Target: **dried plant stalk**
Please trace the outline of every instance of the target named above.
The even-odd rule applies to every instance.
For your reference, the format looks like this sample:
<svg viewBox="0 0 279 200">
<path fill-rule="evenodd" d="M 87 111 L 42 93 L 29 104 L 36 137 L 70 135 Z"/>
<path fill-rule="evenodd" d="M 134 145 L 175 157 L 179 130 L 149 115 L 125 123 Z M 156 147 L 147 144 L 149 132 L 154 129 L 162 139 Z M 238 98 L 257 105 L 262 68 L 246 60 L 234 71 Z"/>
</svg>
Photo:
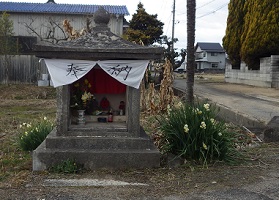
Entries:
<svg viewBox="0 0 279 200">
<path fill-rule="evenodd" d="M 154 83 L 150 83 L 148 89 L 147 87 L 146 89 L 144 84 L 141 85 L 141 107 L 143 112 L 147 112 L 150 114 L 155 115 L 153 114 L 158 114 L 161 112 L 165 112 L 167 108 L 167 106 L 172 104 L 173 102 L 174 95 L 172 87 L 173 78 L 172 73 L 172 68 L 171 64 L 168 60 L 164 65 L 164 69 L 163 78 L 160 85 L 160 90 L 158 91 L 155 90 L 155 86 Z M 146 76 L 148 77 L 148 75 L 146 72 Z"/>
<path fill-rule="evenodd" d="M 173 80 L 172 71 L 172 66 L 169 60 L 167 60 L 164 67 L 163 80 L 162 78 L 160 89 L 160 99 L 159 108 L 162 112 L 166 111 L 167 106 L 172 104 L 174 95 L 172 87 Z"/>
<path fill-rule="evenodd" d="M 71 25 L 69 21 L 70 20 L 65 19 L 63 22 L 63 27 L 65 31 L 68 35 L 70 40 L 76 39 L 77 38 L 85 34 L 87 32 L 85 31 L 87 30 L 83 29 L 80 31 L 79 32 L 74 29 Z"/>
</svg>

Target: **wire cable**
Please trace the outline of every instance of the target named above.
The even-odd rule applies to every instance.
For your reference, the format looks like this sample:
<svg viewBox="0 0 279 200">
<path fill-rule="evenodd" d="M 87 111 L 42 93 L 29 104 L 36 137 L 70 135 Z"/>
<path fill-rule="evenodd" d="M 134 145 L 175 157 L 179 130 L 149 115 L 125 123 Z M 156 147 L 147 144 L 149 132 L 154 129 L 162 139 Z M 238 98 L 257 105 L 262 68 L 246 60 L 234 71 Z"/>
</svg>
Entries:
<svg viewBox="0 0 279 200">
<path fill-rule="evenodd" d="M 211 14 L 213 14 L 220 10 L 228 5 L 228 3 L 226 3 L 224 4 L 218 8 L 212 11 L 202 15 L 198 17 L 195 18 L 198 19 L 202 18 Z"/>
<path fill-rule="evenodd" d="M 217 0 L 213 0 L 211 1 L 206 3 L 196 8 L 196 10 L 206 6 L 211 3 Z"/>
</svg>

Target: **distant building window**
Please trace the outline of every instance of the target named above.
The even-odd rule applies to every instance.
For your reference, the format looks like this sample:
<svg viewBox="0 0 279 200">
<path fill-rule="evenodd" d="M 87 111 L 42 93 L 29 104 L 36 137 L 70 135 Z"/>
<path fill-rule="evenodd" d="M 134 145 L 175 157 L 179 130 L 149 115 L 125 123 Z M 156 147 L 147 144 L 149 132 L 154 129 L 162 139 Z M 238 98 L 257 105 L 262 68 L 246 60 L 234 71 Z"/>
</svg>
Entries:
<svg viewBox="0 0 279 200">
<path fill-rule="evenodd" d="M 211 66 L 213 68 L 218 68 L 218 63 L 212 63 Z"/>
<path fill-rule="evenodd" d="M 206 52 L 203 52 L 203 57 L 206 57 Z"/>
<path fill-rule="evenodd" d="M 212 51 L 211 56 L 218 56 L 218 53 L 217 52 L 213 52 Z"/>
</svg>

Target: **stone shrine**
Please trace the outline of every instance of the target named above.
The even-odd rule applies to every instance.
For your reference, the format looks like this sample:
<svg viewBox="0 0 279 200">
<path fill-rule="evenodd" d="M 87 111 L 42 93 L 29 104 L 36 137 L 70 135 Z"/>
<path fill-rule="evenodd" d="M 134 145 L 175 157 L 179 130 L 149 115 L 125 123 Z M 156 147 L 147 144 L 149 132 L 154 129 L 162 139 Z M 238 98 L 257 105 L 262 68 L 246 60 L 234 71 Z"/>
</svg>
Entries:
<svg viewBox="0 0 279 200">
<path fill-rule="evenodd" d="M 163 48 L 141 46 L 127 41 L 112 33 L 107 26 L 109 19 L 109 13 L 102 6 L 94 15 L 96 27 L 85 35 L 73 40 L 57 44 L 43 43 L 37 44 L 34 49 L 35 55 L 45 61 L 49 71 L 54 87 L 57 87 L 57 126 L 48 136 L 44 142 L 33 152 L 33 170 L 38 171 L 45 170 L 52 166 L 68 159 L 72 159 L 79 164 L 83 165 L 87 169 L 108 168 L 112 169 L 135 168 L 159 167 L 160 161 L 160 154 L 153 143 L 140 126 L 140 94 L 139 85 L 150 59 L 161 59 L 163 52 Z M 85 111 L 85 123 L 77 124 L 77 113 L 75 107 L 78 103 L 73 104 L 73 89 L 83 83 L 87 84 L 91 100 L 86 103 Z M 93 108 L 89 110 L 89 107 L 94 104 Z M 108 122 L 111 118 L 112 122 Z"/>
</svg>

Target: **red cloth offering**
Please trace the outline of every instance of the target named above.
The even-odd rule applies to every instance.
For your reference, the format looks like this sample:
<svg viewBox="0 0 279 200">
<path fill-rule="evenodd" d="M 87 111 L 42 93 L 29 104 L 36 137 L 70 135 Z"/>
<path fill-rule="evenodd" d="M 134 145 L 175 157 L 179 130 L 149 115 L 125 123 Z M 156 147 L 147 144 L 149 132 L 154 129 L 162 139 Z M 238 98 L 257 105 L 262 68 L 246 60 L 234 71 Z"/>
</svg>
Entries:
<svg viewBox="0 0 279 200">
<path fill-rule="evenodd" d="M 91 84 L 90 92 L 94 94 L 116 94 L 125 93 L 126 91 L 126 85 L 123 84 L 116 80 L 110 76 L 105 72 L 101 69 L 95 69 L 93 68 L 90 72 L 86 74 L 84 78 L 88 80 Z"/>
</svg>

